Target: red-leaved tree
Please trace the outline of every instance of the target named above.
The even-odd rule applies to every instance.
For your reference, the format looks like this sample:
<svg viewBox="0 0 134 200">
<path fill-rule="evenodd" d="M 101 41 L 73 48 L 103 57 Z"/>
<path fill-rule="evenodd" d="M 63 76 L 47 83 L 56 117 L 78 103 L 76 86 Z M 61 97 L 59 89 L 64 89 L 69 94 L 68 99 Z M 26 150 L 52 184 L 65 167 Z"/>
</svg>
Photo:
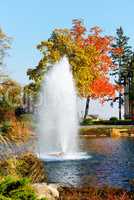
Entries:
<svg viewBox="0 0 134 200">
<path fill-rule="evenodd" d="M 73 36 L 75 41 L 82 47 L 80 48 L 85 48 L 89 46 L 95 48 L 98 52 L 98 53 L 94 59 L 94 63 L 92 67 L 92 73 L 96 74 L 94 81 L 89 83 L 90 91 L 90 93 L 85 97 L 87 98 L 86 103 L 84 118 L 85 119 L 88 113 L 89 107 L 90 98 L 95 99 L 99 99 L 104 102 L 106 97 L 114 99 L 116 91 L 118 87 L 116 87 L 116 84 L 111 83 L 109 77 L 109 72 L 115 68 L 116 67 L 112 60 L 111 53 L 120 54 L 122 53 L 122 49 L 118 48 L 114 48 L 112 47 L 113 41 L 113 37 L 109 36 L 105 35 L 107 36 L 102 35 L 102 31 L 100 27 L 96 26 L 90 29 L 90 31 L 87 35 L 86 30 L 86 29 L 81 20 L 73 20 L 73 27 L 71 32 Z"/>
</svg>

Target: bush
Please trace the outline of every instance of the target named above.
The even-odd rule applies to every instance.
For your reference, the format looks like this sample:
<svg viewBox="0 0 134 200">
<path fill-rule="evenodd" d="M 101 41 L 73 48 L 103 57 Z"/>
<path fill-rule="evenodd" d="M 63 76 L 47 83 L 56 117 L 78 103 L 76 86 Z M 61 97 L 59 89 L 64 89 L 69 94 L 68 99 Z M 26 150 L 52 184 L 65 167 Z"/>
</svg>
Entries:
<svg viewBox="0 0 134 200">
<path fill-rule="evenodd" d="M 29 184 L 29 180 L 27 179 L 20 179 L 13 177 L 9 176 L 7 177 L 3 180 L 0 183 L 0 195 L 2 196 L 3 200 L 6 200 L 6 198 L 16 200 L 22 200 L 20 199 L 27 200 L 35 200 L 37 199 L 33 189 Z"/>
<path fill-rule="evenodd" d="M 94 123 L 95 122 L 91 119 L 84 119 L 81 123 L 81 125 L 93 125 Z"/>
<path fill-rule="evenodd" d="M 19 117 L 23 114 L 25 114 L 25 109 L 22 107 L 18 107 L 15 109 L 15 113 L 16 117 Z"/>
<path fill-rule="evenodd" d="M 30 179 L 32 183 L 46 182 L 47 180 L 47 178 L 45 170 L 44 163 L 41 162 L 34 154 L 30 153 L 25 153 L 20 156 L 20 154 L 18 158 L 14 156 L 14 157 L 6 159 L 7 160 L 1 160 L 0 163 L 0 175 L 3 176 L 8 176 L 10 175 L 22 178 L 24 178 L 26 177 Z"/>
<path fill-rule="evenodd" d="M 0 200 L 37 200 L 37 197 L 34 191 L 34 190 L 30 184 L 30 183 L 29 179 L 25 178 L 21 178 L 21 179 L 10 176 L 6 177 L 0 182 Z"/>
<path fill-rule="evenodd" d="M 10 192 L 10 197 L 11 195 L 12 199 L 17 200 L 23 200 L 21 199 L 26 200 L 36 200 L 37 198 L 33 189 L 29 186 L 25 186 L 25 187 L 22 188 L 22 187 L 19 188 Z"/>
<path fill-rule="evenodd" d="M 0 194 L 0 200 L 12 200 L 12 199 L 4 196 Z"/>
<path fill-rule="evenodd" d="M 4 121 L 1 128 L 1 132 L 3 133 L 7 133 L 11 131 L 12 127 L 12 126 L 10 121 Z"/>
<path fill-rule="evenodd" d="M 134 200 L 134 194 L 133 192 L 129 192 L 125 190 L 117 188 L 112 188 L 106 187 L 108 186 L 98 188 L 96 187 L 91 187 L 77 188 L 67 187 L 63 186 L 61 189 L 60 193 L 60 197 L 59 200 L 77 200 L 81 199 L 86 200 Z"/>
<path fill-rule="evenodd" d="M 4 178 L 5 179 L 1 181 L 0 186 L 0 194 L 5 195 L 7 195 L 8 196 L 12 190 L 15 190 L 19 188 L 20 187 L 22 187 L 29 183 L 29 180 L 24 178 L 22 179 L 18 179 L 14 177 L 10 176 L 8 176 Z"/>
<path fill-rule="evenodd" d="M 16 119 L 9 122 L 11 123 L 9 125 L 7 122 L 3 124 L 2 128 L 2 132 L 6 133 L 6 135 L 7 139 L 14 143 L 22 143 L 26 142 L 33 137 L 33 133 L 32 132 L 25 123 L 19 120 Z"/>
<path fill-rule="evenodd" d="M 11 120 L 15 118 L 15 113 L 13 109 L 5 109 L 0 106 L 0 122 L 2 122 L 8 120 L 10 121 Z"/>
<path fill-rule="evenodd" d="M 118 121 L 118 118 L 116 117 L 112 117 L 108 120 L 113 121 Z"/>
<path fill-rule="evenodd" d="M 37 156 L 29 152 L 23 154 L 18 158 L 21 163 L 22 163 L 20 167 L 19 166 L 19 171 L 22 177 L 29 177 L 32 182 L 33 183 L 46 182 L 47 180 L 47 176 L 45 170 L 44 163 L 36 157 Z"/>
</svg>

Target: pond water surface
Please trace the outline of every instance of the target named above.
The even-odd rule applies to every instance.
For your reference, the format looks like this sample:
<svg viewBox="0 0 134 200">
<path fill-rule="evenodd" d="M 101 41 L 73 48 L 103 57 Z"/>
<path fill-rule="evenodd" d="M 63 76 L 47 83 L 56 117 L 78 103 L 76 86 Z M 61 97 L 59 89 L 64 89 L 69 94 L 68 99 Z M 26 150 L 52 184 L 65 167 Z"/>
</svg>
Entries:
<svg viewBox="0 0 134 200">
<path fill-rule="evenodd" d="M 130 185 L 130 180 L 134 178 L 134 138 L 116 138 L 118 139 L 110 138 L 92 138 L 88 139 L 80 139 L 80 145 L 81 151 L 87 152 L 91 156 L 87 159 L 83 160 L 63 161 L 57 161 L 45 162 L 46 169 L 48 176 L 48 181 L 51 183 L 61 183 L 70 186 L 78 186 L 76 187 L 85 186 L 101 186 L 106 185 L 124 188 L 129 190 L 133 188 Z"/>
</svg>

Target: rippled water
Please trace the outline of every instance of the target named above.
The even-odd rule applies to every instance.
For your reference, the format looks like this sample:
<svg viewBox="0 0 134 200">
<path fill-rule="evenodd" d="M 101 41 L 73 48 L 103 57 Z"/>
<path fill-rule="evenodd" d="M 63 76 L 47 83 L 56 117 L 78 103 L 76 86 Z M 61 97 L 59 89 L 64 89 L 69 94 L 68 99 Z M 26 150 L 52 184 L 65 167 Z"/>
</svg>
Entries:
<svg viewBox="0 0 134 200">
<path fill-rule="evenodd" d="M 110 138 L 95 138 L 93 139 L 81 139 L 80 144 L 81 150 L 87 152 L 90 156 L 88 160 L 60 161 L 46 162 L 46 168 L 48 175 L 48 181 L 51 182 L 62 183 L 67 185 L 80 186 L 87 186 L 96 185 L 101 186 L 106 185 L 120 187 L 125 188 L 129 190 L 133 188 L 130 187 L 130 180 L 134 178 L 134 138 L 120 138 L 116 139 Z"/>
</svg>

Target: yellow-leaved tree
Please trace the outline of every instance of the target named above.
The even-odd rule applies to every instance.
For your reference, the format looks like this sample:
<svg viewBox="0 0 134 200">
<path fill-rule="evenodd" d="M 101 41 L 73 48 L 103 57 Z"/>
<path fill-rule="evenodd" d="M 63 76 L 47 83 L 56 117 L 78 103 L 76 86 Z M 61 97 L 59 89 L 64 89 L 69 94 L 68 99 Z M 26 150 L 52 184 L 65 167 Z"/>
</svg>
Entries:
<svg viewBox="0 0 134 200">
<path fill-rule="evenodd" d="M 94 92 L 99 90 L 96 90 L 95 85 L 98 86 L 99 84 L 92 84 L 97 80 L 106 80 L 102 82 L 104 86 L 104 82 L 111 89 L 111 85 L 108 78 L 109 71 L 114 67 L 111 56 L 113 39 L 109 36 L 102 36 L 100 27 L 93 27 L 88 34 L 82 21 L 78 20 L 73 20 L 73 26 L 71 30 L 67 29 L 56 29 L 52 32 L 51 37 L 47 40 L 43 41 L 37 46 L 38 50 L 42 53 L 42 58 L 37 66 L 33 69 L 28 69 L 27 74 L 32 81 L 29 85 L 25 87 L 25 90 L 33 95 L 37 95 L 41 85 L 43 79 L 47 70 L 48 63 L 54 63 L 59 60 L 65 55 L 67 56 L 72 69 L 73 76 L 75 81 L 78 93 L 79 96 L 87 98 L 87 102 L 85 112 L 85 117 L 88 113 L 89 101 L 90 98 L 104 98 L 102 97 L 113 95 L 115 87 L 113 87 L 113 92 L 107 94 L 108 89 L 101 91 L 101 95 L 97 95 L 99 94 Z"/>
</svg>

